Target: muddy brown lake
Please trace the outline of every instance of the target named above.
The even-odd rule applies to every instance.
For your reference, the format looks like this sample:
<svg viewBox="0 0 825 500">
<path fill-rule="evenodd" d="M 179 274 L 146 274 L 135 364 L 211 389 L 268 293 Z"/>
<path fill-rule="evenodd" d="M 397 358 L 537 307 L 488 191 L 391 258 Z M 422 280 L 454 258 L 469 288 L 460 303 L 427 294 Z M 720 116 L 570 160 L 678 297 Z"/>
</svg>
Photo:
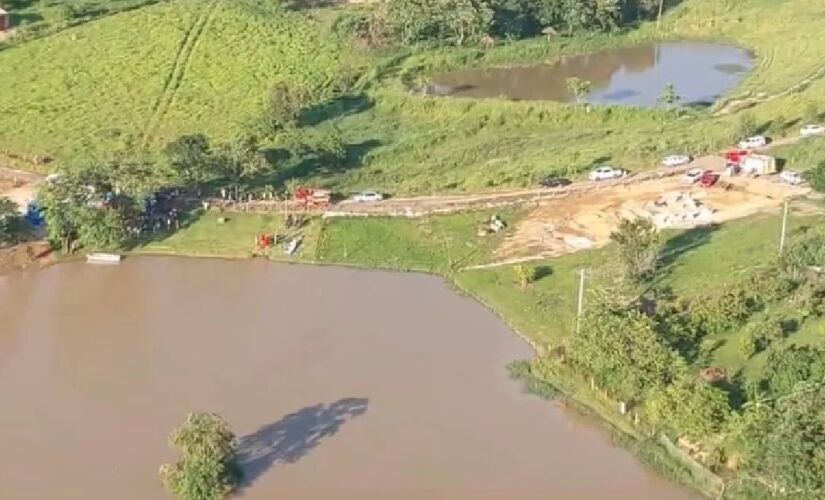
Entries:
<svg viewBox="0 0 825 500">
<path fill-rule="evenodd" d="M 506 374 L 507 361 L 530 356 L 531 350 L 492 313 L 472 299 L 460 296 L 438 279 L 423 275 L 270 264 L 266 262 L 139 258 L 111 268 L 75 263 L 0 279 L 0 499 L 167 499 L 157 475 L 159 465 L 174 458 L 166 437 L 192 410 L 216 411 L 225 417 L 239 436 L 241 460 L 246 476 L 241 498 L 336 499 L 681 499 L 693 496 L 641 466 L 629 452 L 613 446 L 603 430 L 556 405 L 525 394 Z"/>
<path fill-rule="evenodd" d="M 644 44 L 564 57 L 556 63 L 517 67 L 476 68 L 462 69 L 434 76 L 434 93 L 451 96 L 479 98 L 500 97 L 518 100 L 546 100 L 570 102 L 575 99 L 567 84 L 568 78 L 575 77 L 591 82 L 592 90 L 585 100 L 597 103 L 649 107 L 656 106 L 667 85 L 672 85 L 679 96 L 679 105 L 709 106 L 738 85 L 754 64 L 754 55 L 740 47 L 700 42 L 665 42 L 656 44 Z"/>
</svg>

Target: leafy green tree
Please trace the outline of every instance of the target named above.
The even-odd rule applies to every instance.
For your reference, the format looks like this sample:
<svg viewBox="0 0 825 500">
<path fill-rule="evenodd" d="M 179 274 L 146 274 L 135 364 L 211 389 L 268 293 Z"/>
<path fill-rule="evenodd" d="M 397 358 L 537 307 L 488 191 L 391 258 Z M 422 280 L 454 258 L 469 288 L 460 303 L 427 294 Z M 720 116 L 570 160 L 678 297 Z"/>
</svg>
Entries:
<svg viewBox="0 0 825 500">
<path fill-rule="evenodd" d="M 667 84 L 663 90 L 662 94 L 658 97 L 658 102 L 664 105 L 669 108 L 671 108 L 677 104 L 681 100 L 681 96 L 677 92 L 673 84 Z"/>
<path fill-rule="evenodd" d="M 624 265 L 626 276 L 635 281 L 642 281 L 649 278 L 654 274 L 658 261 L 660 246 L 660 236 L 654 224 L 647 218 L 638 218 L 634 220 L 626 219 L 622 220 L 618 229 L 610 235 L 610 239 L 618 245 L 619 255 Z"/>
<path fill-rule="evenodd" d="M 260 150 L 257 137 L 250 135 L 240 135 L 221 147 L 216 163 L 218 172 L 233 186 L 237 194 L 239 194 L 241 182 L 265 170 L 268 166 L 265 158 Z"/>
<path fill-rule="evenodd" d="M 667 384 L 672 378 L 676 354 L 662 342 L 651 319 L 635 310 L 611 310 L 598 298 L 585 315 L 581 327 L 571 342 L 568 355 L 573 365 L 619 396 L 627 400 L 639 400 L 646 391 Z"/>
<path fill-rule="evenodd" d="M 262 120 L 263 132 L 268 135 L 273 135 L 282 130 L 297 127 L 301 112 L 310 102 L 312 97 L 310 90 L 302 86 L 280 81 L 273 85 L 269 92 Z"/>
<path fill-rule="evenodd" d="M 756 134 L 758 130 L 758 125 L 753 115 L 749 113 L 744 113 L 739 118 L 735 125 L 733 137 L 734 142 Z"/>
<path fill-rule="evenodd" d="M 621 16 L 621 0 L 595 0 L 592 14 L 594 23 L 599 26 L 602 31 L 609 31 L 617 27 Z"/>
<path fill-rule="evenodd" d="M 466 41 L 478 42 L 483 37 L 489 33 L 493 19 L 493 11 L 484 0 L 446 0 L 441 3 L 441 16 L 443 20 L 443 26 L 449 34 L 448 39 L 456 45 L 461 46 Z"/>
<path fill-rule="evenodd" d="M 114 208 L 97 208 L 87 207 L 77 212 L 79 216 L 77 230 L 78 241 L 87 251 L 102 250 L 115 250 L 122 246 L 127 238 L 124 216 L 120 211 Z"/>
<path fill-rule="evenodd" d="M 825 350 L 808 346 L 791 346 L 784 349 L 772 350 L 768 356 L 763 375 L 764 385 L 771 395 L 778 396 L 790 394 L 800 382 L 811 381 L 825 381 Z"/>
<path fill-rule="evenodd" d="M 215 163 L 212 151 L 207 137 L 202 134 L 182 135 L 165 146 L 163 153 L 171 169 L 184 184 L 194 186 L 200 194 L 202 184 L 210 180 L 215 174 Z"/>
<path fill-rule="evenodd" d="M 517 265 L 513 267 L 513 272 L 517 282 L 522 289 L 524 289 L 531 283 L 536 280 L 536 271 L 533 267 L 525 265 Z"/>
<path fill-rule="evenodd" d="M 237 443 L 234 435 L 226 421 L 215 413 L 193 413 L 188 416 L 187 421 L 170 435 L 170 444 L 180 452 L 180 458 L 176 463 L 163 465 L 160 470 L 161 477 L 168 491 L 180 500 L 220 500 L 226 498 L 238 485 L 240 474 L 235 455 Z"/>
<path fill-rule="evenodd" d="M 20 225 L 19 220 L 20 218 L 18 212 L 16 203 L 7 198 L 0 197 L 0 245 L 11 243 L 14 241 L 15 237 L 19 230 Z"/>
<path fill-rule="evenodd" d="M 708 291 L 698 296 L 691 301 L 688 307 L 688 313 L 692 327 L 700 331 L 705 335 L 716 335 L 722 333 L 742 324 L 750 314 L 748 295 L 740 288 L 724 287 L 716 291 Z"/>
<path fill-rule="evenodd" d="M 747 475 L 766 485 L 774 497 L 802 499 L 821 499 L 825 493 L 825 421 L 822 410 L 825 406 L 825 386 L 821 382 L 817 384 L 797 384 L 790 394 L 774 401 L 760 402 L 748 406 L 742 416 L 736 419 L 731 439 L 743 455 L 743 468 Z"/>
<path fill-rule="evenodd" d="M 821 161 L 810 173 L 810 183 L 812 188 L 818 192 L 825 193 L 825 161 Z"/>
<path fill-rule="evenodd" d="M 573 94 L 577 104 L 581 104 L 586 97 L 592 90 L 592 85 L 589 81 L 576 77 L 571 77 L 566 80 L 567 89 Z"/>
<path fill-rule="evenodd" d="M 645 406 L 652 420 L 657 426 L 669 429 L 679 434 L 701 439 L 719 431 L 722 427 L 730 413 L 727 395 L 722 391 L 683 371 L 670 385 L 657 387 L 650 395 L 646 401 Z"/>
<path fill-rule="evenodd" d="M 819 107 L 815 101 L 808 101 L 805 106 L 803 114 L 803 121 L 812 124 L 817 123 L 820 119 L 821 115 Z"/>
</svg>

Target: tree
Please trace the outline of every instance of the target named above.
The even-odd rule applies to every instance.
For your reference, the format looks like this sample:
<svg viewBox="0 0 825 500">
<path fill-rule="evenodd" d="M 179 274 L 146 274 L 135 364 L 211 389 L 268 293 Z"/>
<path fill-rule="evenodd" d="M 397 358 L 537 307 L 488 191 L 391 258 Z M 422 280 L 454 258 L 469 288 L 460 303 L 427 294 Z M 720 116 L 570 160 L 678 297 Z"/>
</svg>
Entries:
<svg viewBox="0 0 825 500">
<path fill-rule="evenodd" d="M 656 331 L 652 320 L 636 310 L 615 310 L 597 297 L 585 315 L 580 329 L 571 341 L 568 355 L 573 365 L 625 400 L 641 399 L 644 392 L 671 382 L 677 357 L 675 352 L 665 345 Z"/>
<path fill-rule="evenodd" d="M 635 281 L 642 281 L 651 277 L 656 269 L 659 251 L 660 236 L 655 226 L 649 219 L 639 218 L 634 220 L 624 219 L 617 230 L 610 235 L 610 239 L 618 244 L 619 255 L 624 264 L 626 276 Z"/>
<path fill-rule="evenodd" d="M 536 271 L 533 267 L 525 265 L 517 265 L 513 267 L 514 275 L 521 288 L 524 289 L 531 283 L 536 280 Z"/>
<path fill-rule="evenodd" d="M 602 31 L 609 31 L 616 28 L 620 19 L 621 9 L 620 0 L 595 0 L 593 11 L 593 21 L 600 27 Z"/>
<path fill-rule="evenodd" d="M 771 395 L 778 396 L 790 394 L 800 382 L 811 381 L 821 381 L 825 376 L 825 350 L 808 346 L 791 346 L 785 349 L 773 350 L 769 353 L 763 376 L 764 386 Z"/>
<path fill-rule="evenodd" d="M 282 130 L 296 127 L 302 110 L 307 106 L 311 99 L 311 92 L 305 87 L 281 81 L 273 85 L 267 97 L 267 101 L 262 120 L 263 132 L 268 135 L 273 135 Z"/>
<path fill-rule="evenodd" d="M 812 124 L 818 122 L 821 116 L 819 108 L 815 101 L 808 101 L 805 106 L 802 119 L 807 123 L 811 123 Z"/>
<path fill-rule="evenodd" d="M 741 417 L 735 420 L 734 441 L 743 454 L 743 468 L 748 474 L 767 486 L 772 495 L 786 498 L 821 499 L 825 493 L 825 420 L 821 411 L 825 404 L 825 386 L 818 384 L 797 384 L 791 393 L 777 400 L 749 405 Z"/>
<path fill-rule="evenodd" d="M 202 184 L 214 177 L 215 169 L 214 159 L 207 137 L 201 134 L 179 136 L 176 140 L 167 144 L 163 151 L 167 162 L 172 170 L 183 183 L 194 186 L 200 192 Z"/>
<path fill-rule="evenodd" d="M 127 238 L 124 216 L 118 209 L 112 207 L 100 208 L 87 207 L 78 211 L 77 230 L 77 240 L 86 250 L 114 250 L 123 245 Z"/>
<path fill-rule="evenodd" d="M 331 163 L 335 168 L 341 165 L 347 160 L 347 146 L 340 131 L 337 127 L 332 127 L 330 131 L 324 134 L 321 138 L 318 144 L 319 151 L 323 154 L 325 161 Z"/>
<path fill-rule="evenodd" d="M 464 44 L 465 40 L 476 42 L 489 33 L 493 19 L 493 10 L 482 0 L 447 0 L 441 3 L 441 15 L 443 26 L 449 34 L 448 39 L 456 45 L 460 46 Z"/>
<path fill-rule="evenodd" d="M 571 77 L 566 80 L 567 88 L 574 96 L 577 104 L 581 104 L 583 100 L 592 90 L 592 85 L 589 81 L 576 77 Z"/>
<path fill-rule="evenodd" d="M 7 198 L 0 197 L 0 245 L 1 245 L 13 242 L 20 225 L 18 220 L 20 219 L 17 208 L 17 204 Z"/>
<path fill-rule="evenodd" d="M 694 438 L 704 438 L 720 430 L 730 413 L 727 395 L 721 390 L 712 386 L 683 371 L 671 384 L 656 388 L 647 399 L 645 406 L 653 422 L 660 426 L 671 430 L 681 435 L 685 435 Z"/>
<path fill-rule="evenodd" d="M 737 141 L 747 137 L 752 136 L 758 132 L 758 126 L 754 117 L 749 113 L 743 113 L 740 117 L 735 126 L 733 139 Z"/>
<path fill-rule="evenodd" d="M 825 193 L 825 161 L 821 161 L 810 173 L 810 183 L 813 189 L 821 193 Z"/>
<path fill-rule="evenodd" d="M 257 136 L 249 135 L 240 135 L 221 147 L 216 164 L 218 170 L 223 176 L 234 188 L 237 196 L 240 189 L 240 182 L 268 168 L 266 160 L 259 149 Z"/>
<path fill-rule="evenodd" d="M 176 463 L 163 465 L 160 470 L 161 477 L 168 491 L 180 500 L 220 500 L 226 498 L 237 486 L 241 475 L 235 456 L 237 443 L 235 437 L 228 424 L 219 415 L 212 413 L 191 413 L 184 424 L 170 435 L 170 445 L 178 450 L 181 456 Z"/>
<path fill-rule="evenodd" d="M 663 90 L 662 94 L 658 97 L 658 102 L 664 105 L 669 108 L 671 108 L 681 100 L 681 96 L 677 93 L 674 84 L 667 84 Z"/>
</svg>

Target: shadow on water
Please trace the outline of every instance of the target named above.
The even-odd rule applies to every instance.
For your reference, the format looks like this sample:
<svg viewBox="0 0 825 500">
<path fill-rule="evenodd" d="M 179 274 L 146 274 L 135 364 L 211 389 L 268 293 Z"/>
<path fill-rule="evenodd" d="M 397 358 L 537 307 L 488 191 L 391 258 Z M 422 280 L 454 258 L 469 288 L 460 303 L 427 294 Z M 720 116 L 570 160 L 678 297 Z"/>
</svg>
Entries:
<svg viewBox="0 0 825 500">
<path fill-rule="evenodd" d="M 238 445 L 238 461 L 243 475 L 241 485 L 242 489 L 249 487 L 272 467 L 278 464 L 290 464 L 295 463 L 305 456 L 326 439 L 336 434 L 345 423 L 365 413 L 368 406 L 368 398 L 345 398 L 327 405 L 321 404 L 306 407 L 294 413 L 285 416 L 276 422 L 264 426 L 253 433 L 240 439 Z"/>
</svg>

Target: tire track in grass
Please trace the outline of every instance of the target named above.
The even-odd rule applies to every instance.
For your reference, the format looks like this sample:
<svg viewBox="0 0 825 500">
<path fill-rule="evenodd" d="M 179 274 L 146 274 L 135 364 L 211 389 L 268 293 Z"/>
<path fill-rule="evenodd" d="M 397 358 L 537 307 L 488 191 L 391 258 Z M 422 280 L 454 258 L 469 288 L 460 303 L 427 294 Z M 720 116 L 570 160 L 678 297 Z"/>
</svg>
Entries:
<svg viewBox="0 0 825 500">
<path fill-rule="evenodd" d="M 183 81 L 192 56 L 203 33 L 214 18 L 217 9 L 218 1 L 214 0 L 205 6 L 189 28 L 177 51 L 174 63 L 165 81 L 164 86 L 155 103 L 145 126 L 142 144 L 146 147 L 152 139 L 156 129 L 168 111 Z"/>
</svg>

